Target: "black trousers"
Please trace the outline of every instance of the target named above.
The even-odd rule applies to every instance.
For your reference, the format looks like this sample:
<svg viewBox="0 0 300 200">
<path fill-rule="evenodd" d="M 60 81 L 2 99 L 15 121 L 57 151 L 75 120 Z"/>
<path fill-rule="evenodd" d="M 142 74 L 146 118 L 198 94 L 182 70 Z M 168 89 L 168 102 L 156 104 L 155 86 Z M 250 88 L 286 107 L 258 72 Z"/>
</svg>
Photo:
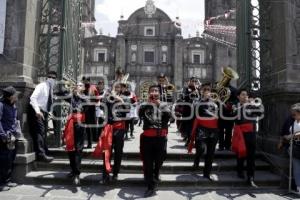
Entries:
<svg viewBox="0 0 300 200">
<path fill-rule="evenodd" d="M 131 120 L 127 120 L 126 123 L 126 134 L 125 132 L 126 136 L 128 136 L 128 132 L 130 129 L 130 134 L 133 135 L 134 129 L 134 119 L 129 119 Z"/>
<path fill-rule="evenodd" d="M 193 124 L 194 120 L 182 120 L 181 123 L 183 134 L 183 136 L 187 138 L 189 142 L 190 139 L 193 126 Z"/>
<path fill-rule="evenodd" d="M 233 128 L 234 122 L 230 120 L 227 120 L 219 119 L 219 148 L 223 148 L 230 149 L 231 147 L 232 132 Z"/>
<path fill-rule="evenodd" d="M 199 134 L 197 134 L 196 140 L 195 142 L 196 152 L 194 160 L 194 166 L 197 167 L 199 166 L 200 158 L 204 153 L 205 151 L 205 146 L 206 148 L 206 154 L 204 160 L 205 158 L 205 164 L 203 174 L 209 176 L 212 170 L 212 165 L 214 157 L 215 151 L 216 146 L 218 138 L 217 136 L 217 132 L 213 131 L 210 131 L 210 129 L 205 129 L 206 131 L 205 135 L 206 137 L 199 136 Z"/>
<path fill-rule="evenodd" d="M 28 119 L 30 132 L 32 138 L 34 150 L 37 156 L 44 156 L 47 154 L 48 150 L 47 141 L 46 143 L 47 135 L 47 115 L 48 114 L 44 113 L 44 119 L 41 119 L 36 116 L 36 113 L 32 106 L 30 104 L 29 109 L 29 115 Z"/>
<path fill-rule="evenodd" d="M 84 140 L 84 128 L 79 124 L 75 123 L 74 126 L 74 134 L 75 151 L 68 152 L 68 155 L 70 163 L 71 170 L 74 175 L 80 175 L 80 169 L 82 157 L 82 153 Z"/>
<path fill-rule="evenodd" d="M 247 150 L 247 157 L 245 158 L 238 158 L 237 161 L 237 172 L 239 173 L 243 173 L 244 169 L 244 161 L 247 160 L 247 174 L 248 178 L 250 178 L 254 177 L 255 167 L 255 162 L 256 144 L 256 133 L 252 132 L 250 133 L 243 133 Z"/>
<path fill-rule="evenodd" d="M 116 129 L 113 134 L 112 149 L 114 152 L 114 156 L 113 175 L 116 176 L 117 176 L 120 170 L 123 153 L 124 142 L 124 138 L 125 130 L 121 129 Z M 109 175 L 107 172 L 105 164 L 105 160 L 103 158 L 103 177 L 104 179 L 108 177 Z"/>
<path fill-rule="evenodd" d="M 155 183 L 154 178 L 158 179 L 159 175 L 160 168 L 161 168 L 165 159 L 166 159 L 167 139 L 166 137 L 150 137 L 142 136 L 141 152 L 143 156 L 144 172 L 144 177 L 148 188 L 150 189 L 154 189 L 155 185 Z"/>
<path fill-rule="evenodd" d="M 70 151 L 72 152 L 68 152 L 69 161 L 70 161 L 71 172 L 75 175 L 80 175 L 81 172 L 80 169 L 82 157 L 82 151 Z"/>
<path fill-rule="evenodd" d="M 16 154 L 16 150 L 9 150 L 4 147 L 1 147 L 0 150 L 0 186 L 5 184 L 9 182 L 11 179 L 13 169 L 14 165 L 14 162 Z"/>
<path fill-rule="evenodd" d="M 96 116 L 96 107 L 93 105 L 87 105 L 85 109 L 85 117 L 86 115 L 85 123 L 87 126 L 85 130 L 87 136 L 87 140 L 88 146 L 90 146 L 92 145 L 92 141 L 98 141 L 96 130 L 97 131 L 96 125 L 97 127 Z"/>
</svg>

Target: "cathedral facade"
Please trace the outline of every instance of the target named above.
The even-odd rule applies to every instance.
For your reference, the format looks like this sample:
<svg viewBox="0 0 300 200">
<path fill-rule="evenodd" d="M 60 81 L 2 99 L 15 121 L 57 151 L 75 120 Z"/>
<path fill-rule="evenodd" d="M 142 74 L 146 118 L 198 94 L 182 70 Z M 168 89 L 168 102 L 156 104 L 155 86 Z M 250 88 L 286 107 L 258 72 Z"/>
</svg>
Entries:
<svg viewBox="0 0 300 200">
<path fill-rule="evenodd" d="M 152 1 L 148 0 L 146 6 L 137 10 L 126 20 L 122 15 L 119 22 L 118 33 L 116 37 L 105 36 L 101 34 L 86 38 L 84 42 L 84 73 L 93 75 L 106 76 L 109 80 L 114 79 L 115 70 L 120 67 L 130 74 L 129 80 L 135 82 L 137 94 L 142 84 L 148 82 L 155 82 L 158 75 L 164 73 L 168 78 L 170 83 L 174 84 L 178 89 L 182 87 L 190 77 L 195 76 L 199 78 L 202 82 L 209 82 L 214 81 L 213 48 L 213 44 L 208 40 L 202 38 L 198 32 L 195 37 L 184 39 L 181 34 L 181 28 L 179 18 L 172 20 L 163 10 L 156 8 Z"/>
</svg>

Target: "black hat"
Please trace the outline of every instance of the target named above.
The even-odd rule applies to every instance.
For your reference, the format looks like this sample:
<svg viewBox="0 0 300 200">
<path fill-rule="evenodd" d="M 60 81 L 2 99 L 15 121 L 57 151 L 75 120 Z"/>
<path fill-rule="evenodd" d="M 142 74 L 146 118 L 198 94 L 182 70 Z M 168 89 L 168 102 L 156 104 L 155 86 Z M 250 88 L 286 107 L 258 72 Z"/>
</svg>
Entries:
<svg viewBox="0 0 300 200">
<path fill-rule="evenodd" d="M 57 73 L 54 71 L 49 71 L 47 75 L 48 78 L 55 78 L 56 80 L 57 76 Z"/>
<path fill-rule="evenodd" d="M 2 88 L 3 94 L 4 96 L 9 97 L 14 95 L 17 94 L 17 90 L 12 86 L 9 86 L 7 87 L 3 89 Z"/>
</svg>

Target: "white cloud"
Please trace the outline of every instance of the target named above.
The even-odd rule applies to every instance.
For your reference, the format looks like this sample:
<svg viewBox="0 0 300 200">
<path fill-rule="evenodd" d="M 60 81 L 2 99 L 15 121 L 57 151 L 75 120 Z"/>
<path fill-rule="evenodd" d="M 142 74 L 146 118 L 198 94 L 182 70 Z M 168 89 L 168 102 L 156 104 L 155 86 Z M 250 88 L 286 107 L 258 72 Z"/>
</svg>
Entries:
<svg viewBox="0 0 300 200">
<path fill-rule="evenodd" d="M 182 24 L 182 30 L 184 37 L 187 37 L 189 34 L 194 35 L 198 29 L 201 33 L 203 31 L 204 11 L 204 0 L 156 0 L 155 3 L 156 6 L 166 12 L 173 21 L 179 14 Z M 110 33 L 112 36 L 116 35 L 118 24 L 118 20 L 120 19 L 120 15 L 123 14 L 126 20 L 135 10 L 144 7 L 146 0 L 96 0 L 96 7 L 95 11 L 96 19 L 96 30 L 102 29 L 104 34 Z"/>
</svg>

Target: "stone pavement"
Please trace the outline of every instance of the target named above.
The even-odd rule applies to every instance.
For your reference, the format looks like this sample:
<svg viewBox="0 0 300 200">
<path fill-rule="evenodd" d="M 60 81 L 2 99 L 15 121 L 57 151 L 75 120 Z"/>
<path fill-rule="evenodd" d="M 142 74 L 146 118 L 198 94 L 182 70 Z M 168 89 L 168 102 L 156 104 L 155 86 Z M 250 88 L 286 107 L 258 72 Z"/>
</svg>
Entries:
<svg viewBox="0 0 300 200">
<path fill-rule="evenodd" d="M 95 199 L 104 200 L 127 199 L 129 200 L 142 199 L 145 188 L 139 187 L 129 187 L 116 188 L 99 186 L 85 187 L 61 186 L 26 185 L 21 185 L 7 192 L 0 192 L 0 200 L 36 200 L 40 199 L 45 200 L 97 200 Z M 300 198 L 294 195 L 285 196 L 281 196 L 285 191 L 280 191 L 264 190 L 260 191 L 232 190 L 229 191 L 225 189 L 214 190 L 194 189 L 185 189 L 159 188 L 155 196 L 146 199 L 151 200 L 179 200 L 183 199 L 192 200 L 192 199 L 199 200 L 224 200 L 222 199 L 247 200 L 251 199 L 260 200 L 279 200 L 300 199 Z"/>
</svg>

